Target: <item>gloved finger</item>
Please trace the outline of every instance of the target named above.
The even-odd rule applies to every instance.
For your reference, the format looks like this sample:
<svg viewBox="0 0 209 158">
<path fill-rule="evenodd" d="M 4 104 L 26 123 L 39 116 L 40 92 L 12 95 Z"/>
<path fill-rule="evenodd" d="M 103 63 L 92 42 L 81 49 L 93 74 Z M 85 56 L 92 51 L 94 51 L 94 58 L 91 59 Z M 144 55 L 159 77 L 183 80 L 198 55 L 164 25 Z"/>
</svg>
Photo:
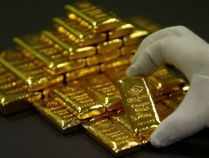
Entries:
<svg viewBox="0 0 209 158">
<path fill-rule="evenodd" d="M 159 40 L 151 45 L 141 52 L 136 62 L 132 63 L 127 70 L 127 75 L 130 76 L 143 75 L 147 75 L 154 71 L 157 67 L 166 63 L 164 56 L 165 56 L 165 51 L 161 49 L 166 45 L 166 44 L 173 40 L 172 36 L 170 36 L 161 40 Z"/>
<path fill-rule="evenodd" d="M 152 135 L 150 140 L 153 145 L 157 147 L 161 147 L 169 145 L 179 140 L 192 135 L 207 126 L 208 115 L 207 113 L 209 109 L 207 98 L 208 92 L 209 94 L 209 87 L 205 85 L 209 85 L 209 77 L 198 75 L 193 78 L 191 84 L 191 88 L 185 98 L 175 112 L 174 112 L 164 120 Z"/>
<path fill-rule="evenodd" d="M 132 59 L 132 63 L 136 62 L 137 58 L 138 59 L 140 52 L 144 51 L 145 49 L 154 43 L 156 43 L 161 40 L 167 37 L 175 35 L 176 36 L 182 36 L 186 34 L 190 34 L 188 33 L 192 31 L 190 31 L 186 28 L 183 26 L 176 26 L 172 27 L 169 27 L 156 32 L 150 35 L 142 41 L 142 42 L 139 47 L 137 52 Z"/>
</svg>

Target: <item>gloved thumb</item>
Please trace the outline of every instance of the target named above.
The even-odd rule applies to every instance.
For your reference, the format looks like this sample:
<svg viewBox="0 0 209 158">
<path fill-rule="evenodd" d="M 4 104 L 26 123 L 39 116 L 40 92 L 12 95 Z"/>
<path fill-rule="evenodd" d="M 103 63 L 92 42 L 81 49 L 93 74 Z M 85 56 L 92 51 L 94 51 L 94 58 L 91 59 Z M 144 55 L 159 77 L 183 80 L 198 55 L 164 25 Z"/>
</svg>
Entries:
<svg viewBox="0 0 209 158">
<path fill-rule="evenodd" d="M 154 71 L 156 68 L 163 64 L 164 64 L 162 60 L 161 51 L 157 49 L 159 49 L 159 43 L 154 43 L 141 52 L 138 52 L 141 50 L 140 47 L 136 53 L 137 56 L 138 54 L 137 60 L 135 60 L 127 70 L 127 75 L 130 76 L 143 75 L 147 75 Z"/>
<path fill-rule="evenodd" d="M 209 111 L 208 100 L 209 86 L 205 86 L 209 84 L 209 77 L 200 75 L 195 75 L 192 80 L 191 84 L 191 88 L 187 94 L 179 107 L 170 115 L 164 120 L 152 135 L 150 140 L 152 144 L 153 145 L 157 147 L 161 147 L 169 145 L 179 140 L 192 135 L 205 127 L 209 124 L 209 114 L 208 116 Z"/>
</svg>

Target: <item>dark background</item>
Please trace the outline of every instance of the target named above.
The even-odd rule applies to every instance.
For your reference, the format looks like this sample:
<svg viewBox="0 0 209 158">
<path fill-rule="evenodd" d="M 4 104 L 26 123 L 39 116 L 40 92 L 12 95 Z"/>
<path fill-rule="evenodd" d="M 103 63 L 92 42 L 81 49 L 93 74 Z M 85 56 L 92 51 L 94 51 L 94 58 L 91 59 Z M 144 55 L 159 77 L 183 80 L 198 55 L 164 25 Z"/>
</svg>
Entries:
<svg viewBox="0 0 209 158">
<path fill-rule="evenodd" d="M 81 130 L 65 136 L 56 131 L 33 110 L 30 110 L 23 113 L 8 117 L 0 117 L 0 158 L 7 158 L 19 157 L 24 158 L 59 158 L 63 157 L 82 158 L 88 157 L 93 158 L 109 158 L 113 156 L 89 137 Z M 150 18 L 164 26 L 181 25 L 187 26 L 206 40 L 209 41 L 209 4 L 203 1 L 162 1 L 140 0 L 102 0 L 91 0 L 95 3 L 112 10 L 122 17 L 128 17 L 142 15 Z M 39 31 L 51 24 L 51 18 L 55 16 L 60 16 L 64 15 L 63 5 L 74 1 L 68 0 L 0 0 L 0 49 L 5 49 L 12 46 L 11 38 L 15 36 Z M 193 136 L 167 148 L 159 149 L 155 149 L 148 145 L 134 152 L 123 156 L 126 158 L 163 158 L 167 157 L 174 158 L 197 157 L 209 157 L 209 130 L 207 129 Z"/>
</svg>

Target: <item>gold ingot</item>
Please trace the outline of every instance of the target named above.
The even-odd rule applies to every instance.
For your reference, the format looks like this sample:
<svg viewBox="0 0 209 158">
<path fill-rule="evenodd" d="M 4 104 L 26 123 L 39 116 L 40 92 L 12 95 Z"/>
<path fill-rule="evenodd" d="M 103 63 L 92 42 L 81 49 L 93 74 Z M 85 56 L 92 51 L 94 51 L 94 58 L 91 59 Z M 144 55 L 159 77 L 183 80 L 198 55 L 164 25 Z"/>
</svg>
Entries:
<svg viewBox="0 0 209 158">
<path fill-rule="evenodd" d="M 53 18 L 54 21 L 57 26 L 57 31 L 64 34 L 65 35 L 71 40 L 77 44 L 82 47 L 85 46 L 91 46 L 105 41 L 106 39 L 106 35 L 105 33 L 97 34 L 92 34 L 91 30 L 85 28 L 77 24 L 72 20 L 64 20 L 60 18 Z"/>
<path fill-rule="evenodd" d="M 64 49 L 64 54 L 68 55 L 70 60 L 78 59 L 83 58 L 94 55 L 96 52 L 96 48 L 92 46 L 80 47 L 71 40 L 69 38 L 65 37 L 60 33 L 59 32 L 55 32 L 43 31 L 42 36 L 44 38 L 42 39 L 47 41 L 58 45 L 62 48 Z M 69 44 L 70 42 L 70 46 Z"/>
<path fill-rule="evenodd" d="M 73 71 L 66 74 L 66 79 L 69 83 L 70 82 L 73 80 L 78 79 L 85 76 L 90 74 L 97 73 L 100 71 L 100 67 L 97 65 L 93 66 L 83 68 L 76 70 Z"/>
<path fill-rule="evenodd" d="M 125 46 L 121 48 L 121 55 L 126 55 L 135 54 L 137 50 L 138 46 L 139 45 L 127 45 L 129 46 Z"/>
<path fill-rule="evenodd" d="M 82 2 L 84 3 L 76 3 L 78 4 L 74 6 L 68 5 L 66 5 L 65 8 L 69 13 L 68 15 L 69 19 L 74 20 L 78 22 L 85 27 L 92 29 L 95 33 L 97 33 L 106 32 L 114 29 L 120 26 L 120 20 L 115 16 L 110 13 L 107 13 L 91 4 L 87 2 Z"/>
<path fill-rule="evenodd" d="M 98 64 L 104 63 L 115 60 L 120 56 L 121 52 L 121 51 L 120 49 L 116 49 L 116 50 L 109 52 L 108 52 L 104 54 L 99 54 L 86 58 L 86 63 L 89 67 L 90 66 Z"/>
<path fill-rule="evenodd" d="M 131 61 L 132 56 L 123 56 L 117 59 L 117 60 L 106 63 L 104 63 L 100 65 L 100 69 L 102 72 L 110 69 L 113 68 L 122 66 L 129 65 Z"/>
<path fill-rule="evenodd" d="M 33 105 L 38 112 L 56 127 L 57 129 L 63 133 L 66 133 L 70 131 L 74 128 L 79 126 L 80 122 L 73 113 L 73 110 L 64 102 L 57 96 L 52 96 L 46 100 L 32 101 Z M 59 112 L 62 111 L 62 113 Z"/>
<path fill-rule="evenodd" d="M 93 93 L 96 99 L 96 100 L 100 100 L 98 101 L 103 104 L 103 105 L 106 109 L 106 111 L 110 111 L 117 110 L 118 107 L 121 107 L 116 105 L 120 104 L 121 106 L 121 99 L 119 91 L 116 86 L 108 77 L 103 74 L 91 74 L 93 75 L 89 75 L 81 79 L 82 83 L 83 81 L 84 83 L 90 92 Z"/>
<path fill-rule="evenodd" d="M 35 91 L 40 90 L 51 85 L 59 83 L 63 80 L 63 76 L 53 76 L 45 71 L 43 68 L 44 68 L 44 65 L 41 63 L 37 61 L 36 62 L 32 61 L 30 61 L 32 60 L 23 54 L 25 53 L 20 52 L 16 53 L 2 52 L 0 58 L 0 63 L 4 68 L 8 70 L 13 74 L 24 82 L 27 86 L 29 91 Z M 22 66 L 21 68 L 22 62 L 20 65 L 15 62 L 15 60 L 23 60 L 26 65 L 30 63 L 32 63 L 34 64 L 28 67 L 26 66 L 25 65 L 24 70 Z M 36 71 L 35 76 L 34 75 L 34 71 Z"/>
<path fill-rule="evenodd" d="M 134 31 L 134 29 L 135 29 L 133 25 L 128 23 L 122 23 L 121 26 L 120 26 L 113 30 L 109 32 L 108 33 L 108 38 L 111 39 L 122 38 L 120 37 L 126 36 Z"/>
<path fill-rule="evenodd" d="M 109 53 L 107 52 L 116 51 L 114 50 L 118 49 L 122 47 L 122 40 L 118 39 L 112 39 L 114 40 L 107 41 L 102 43 L 97 46 L 97 52 L 100 54 Z"/>
<path fill-rule="evenodd" d="M 123 38 L 123 44 L 126 46 L 132 45 L 136 45 L 138 46 L 141 42 L 149 33 L 148 31 L 144 30 L 135 30 L 134 32 L 124 37 Z"/>
<path fill-rule="evenodd" d="M 130 131 L 127 127 L 120 122 L 115 119 L 111 119 L 106 118 L 87 123 L 82 124 L 83 127 L 88 131 L 90 135 L 93 135 L 96 140 L 107 147 L 113 154 L 118 154 L 128 150 L 132 148 L 143 144 L 144 142 L 139 139 L 139 138 L 135 136 L 134 132 Z"/>
<path fill-rule="evenodd" d="M 82 120 L 91 118 L 95 116 L 97 116 L 103 113 L 104 113 L 104 106 L 100 100 L 96 100 L 96 99 L 95 95 L 85 88 L 85 86 L 81 86 L 82 82 L 80 81 L 74 81 L 65 86 L 54 89 L 53 92 L 54 93 L 60 97 L 64 102 L 73 109 L 75 114 L 77 117 L 78 118 Z"/>
<path fill-rule="evenodd" d="M 81 62 L 77 61 L 69 61 L 69 59 L 67 59 L 68 56 L 61 52 L 63 51 L 59 50 L 56 50 L 52 52 L 50 49 L 47 49 L 40 45 L 44 45 L 46 48 L 46 44 L 42 44 L 40 41 L 35 44 L 34 42 L 35 47 L 39 47 L 39 49 L 35 48 L 28 43 L 23 39 L 18 38 L 14 38 L 14 40 L 22 49 L 23 47 L 23 52 L 24 52 L 26 56 L 33 57 L 35 61 L 36 60 L 40 60 L 40 62 L 44 63 L 48 69 L 49 72 L 53 75 L 57 75 L 62 74 L 69 71 L 80 68 L 85 66 L 85 63 L 81 64 Z M 68 47 L 69 52 L 70 51 L 70 47 Z M 65 44 L 63 43 L 62 43 L 63 45 Z M 48 48 L 50 46 L 49 44 Z M 38 46 L 39 45 L 41 46 Z M 67 49 L 67 46 L 66 47 Z"/>
<path fill-rule="evenodd" d="M 151 95 L 150 91 L 144 78 L 134 77 L 130 78 L 126 78 L 122 80 L 119 80 L 120 86 L 120 90 L 123 100 L 124 108 L 129 118 L 133 131 L 139 135 L 143 132 L 154 130 L 159 124 L 160 123 L 159 118 L 157 112 L 155 108 L 155 105 Z"/>
</svg>

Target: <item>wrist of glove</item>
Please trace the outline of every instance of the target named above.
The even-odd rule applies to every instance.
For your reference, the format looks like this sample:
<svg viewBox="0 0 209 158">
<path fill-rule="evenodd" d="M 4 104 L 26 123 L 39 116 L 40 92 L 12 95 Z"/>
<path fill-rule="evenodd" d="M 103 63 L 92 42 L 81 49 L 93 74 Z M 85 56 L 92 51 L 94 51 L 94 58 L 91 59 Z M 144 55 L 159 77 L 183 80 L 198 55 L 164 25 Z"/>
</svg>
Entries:
<svg viewBox="0 0 209 158">
<path fill-rule="evenodd" d="M 182 26 L 178 26 L 176 27 L 172 27 L 166 28 L 152 34 L 143 40 L 136 53 L 132 60 L 132 63 L 128 69 L 126 73 L 130 76 L 143 75 L 147 75 L 151 73 L 158 67 L 162 65 L 168 64 L 173 66 L 182 72 L 186 77 L 190 83 L 190 89 L 184 99 L 176 110 L 169 116 L 165 119 L 151 136 L 151 143 L 155 146 L 160 147 L 169 145 L 179 140 L 189 136 L 208 126 L 209 124 L 209 96 L 208 98 L 209 90 L 209 47 L 208 43 L 199 37 L 188 29 Z"/>
</svg>

